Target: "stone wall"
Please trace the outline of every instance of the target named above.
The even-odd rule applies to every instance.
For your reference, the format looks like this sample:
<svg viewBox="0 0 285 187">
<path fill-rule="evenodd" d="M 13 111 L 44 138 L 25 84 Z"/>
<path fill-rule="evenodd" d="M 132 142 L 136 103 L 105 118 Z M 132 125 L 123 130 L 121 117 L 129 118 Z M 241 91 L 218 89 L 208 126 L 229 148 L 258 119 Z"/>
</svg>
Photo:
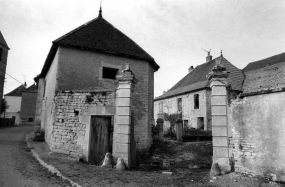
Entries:
<svg viewBox="0 0 285 187">
<path fill-rule="evenodd" d="M 232 130 L 233 144 L 233 152 L 235 163 L 235 171 L 257 175 L 259 175 L 279 181 L 285 181 L 285 143 L 285 119 L 284 115 L 285 111 L 284 104 L 285 106 L 285 92 L 275 92 L 268 94 L 264 94 L 246 97 L 242 99 L 233 100 L 229 108 L 229 124 Z"/>
<path fill-rule="evenodd" d="M 51 143 L 50 147 L 52 151 L 67 154 L 74 157 L 82 157 L 88 160 L 89 150 L 89 136 L 91 117 L 93 115 L 114 115 L 115 111 L 114 109 L 115 103 L 115 92 L 110 90 L 92 91 L 85 90 L 79 91 L 74 90 L 67 92 L 58 92 L 54 98 L 55 104 L 53 114 L 54 121 L 52 128 Z"/>
<path fill-rule="evenodd" d="M 30 124 L 34 124 L 35 116 L 36 106 L 37 96 L 37 92 L 22 92 L 21 109 L 21 119 L 24 124 Z M 33 118 L 33 121 L 31 123 L 29 122 L 29 118 Z"/>
</svg>

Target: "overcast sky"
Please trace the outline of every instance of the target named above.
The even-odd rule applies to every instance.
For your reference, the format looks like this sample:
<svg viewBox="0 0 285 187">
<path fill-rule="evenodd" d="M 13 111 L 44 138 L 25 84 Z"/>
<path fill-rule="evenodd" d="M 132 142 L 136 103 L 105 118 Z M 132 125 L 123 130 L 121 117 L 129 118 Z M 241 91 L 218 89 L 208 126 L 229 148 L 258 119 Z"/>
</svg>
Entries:
<svg viewBox="0 0 285 187">
<path fill-rule="evenodd" d="M 285 51 L 285 0 L 279 0 L 163 0 L 103 0 L 102 5 L 104 18 L 132 39 L 151 55 L 161 67 L 155 74 L 155 96 L 161 95 L 163 91 L 169 89 L 178 81 L 187 74 L 190 65 L 196 66 L 205 62 L 206 52 L 201 49 L 212 50 L 213 58 L 219 56 L 222 48 L 224 57 L 239 68 L 243 68 L 250 62 L 276 55 Z M 33 84 L 33 79 L 41 70 L 52 43 L 56 39 L 77 27 L 97 17 L 100 4 L 100 0 L 0 0 L 0 29 L 10 49 L 8 58 L 7 73 L 22 82 L 26 81 L 28 85 Z M 21 84 L 6 75 L 4 95 Z"/>
</svg>

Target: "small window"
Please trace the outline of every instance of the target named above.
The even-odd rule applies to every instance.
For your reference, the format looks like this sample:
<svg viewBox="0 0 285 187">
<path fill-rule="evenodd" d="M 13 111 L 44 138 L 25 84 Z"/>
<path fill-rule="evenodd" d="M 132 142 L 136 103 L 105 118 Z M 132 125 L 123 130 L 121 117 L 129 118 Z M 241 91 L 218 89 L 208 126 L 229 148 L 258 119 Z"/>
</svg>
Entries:
<svg viewBox="0 0 285 187">
<path fill-rule="evenodd" d="M 177 103 L 178 101 L 178 112 L 182 112 L 182 98 L 178 98 Z"/>
<path fill-rule="evenodd" d="M 198 117 L 197 120 L 197 129 L 205 130 L 204 129 L 204 117 Z"/>
<path fill-rule="evenodd" d="M 194 109 L 199 109 L 199 94 L 195 94 L 194 97 Z"/>
<path fill-rule="evenodd" d="M 116 74 L 117 76 L 118 69 L 114 68 L 104 67 L 102 69 L 102 78 L 109 79 L 116 79 Z"/>
<path fill-rule="evenodd" d="M 34 118 L 30 117 L 28 118 L 28 122 L 33 122 L 34 120 Z"/>
<path fill-rule="evenodd" d="M 159 102 L 159 113 L 163 113 L 163 102 L 161 102 L 163 101 Z"/>
<path fill-rule="evenodd" d="M 3 51 L 2 47 L 1 49 L 0 47 L 0 61 L 2 61 Z"/>
<path fill-rule="evenodd" d="M 184 129 L 188 129 L 189 128 L 188 121 L 189 120 L 185 120 L 184 119 L 183 124 Z"/>
</svg>

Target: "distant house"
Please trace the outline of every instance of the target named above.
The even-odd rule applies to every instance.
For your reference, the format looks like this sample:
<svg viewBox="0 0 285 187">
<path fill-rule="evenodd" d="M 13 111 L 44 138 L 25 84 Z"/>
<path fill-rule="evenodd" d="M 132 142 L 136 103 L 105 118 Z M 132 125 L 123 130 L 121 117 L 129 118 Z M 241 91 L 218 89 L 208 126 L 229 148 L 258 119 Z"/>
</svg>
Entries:
<svg viewBox="0 0 285 187">
<path fill-rule="evenodd" d="M 22 96 L 22 92 L 26 89 L 24 85 L 20 85 L 20 86 L 8 93 L 4 95 L 5 100 L 6 100 L 9 107 L 6 111 L 5 114 L 5 118 L 11 118 L 15 117 L 15 125 L 19 125 L 22 123 L 20 114 L 21 108 Z"/>
<path fill-rule="evenodd" d="M 29 87 L 27 89 L 25 85 L 22 85 L 13 90 L 7 94 L 4 95 L 5 100 L 6 100 L 9 107 L 6 111 L 5 114 L 5 118 L 11 118 L 15 117 L 15 125 L 26 124 L 33 124 L 34 122 L 35 116 L 35 112 L 37 93 L 37 88 L 34 84 Z"/>
<path fill-rule="evenodd" d="M 87 160 L 94 159 L 89 155 L 92 155 L 92 140 L 94 129 L 98 120 L 107 125 L 104 125 L 110 129 L 114 126 L 114 116 L 116 113 L 115 93 L 118 83 L 115 76 L 124 69 L 127 62 L 138 81 L 133 90 L 132 102 L 133 110 L 131 113 L 135 139 L 137 149 L 143 152 L 149 150 L 152 141 L 151 136 L 151 127 L 153 123 L 153 104 L 154 72 L 160 68 L 151 56 L 138 45 L 115 27 L 103 18 L 101 12 L 98 17 L 77 28 L 54 41 L 48 55 L 44 65 L 40 74 L 36 79 L 38 83 L 38 92 L 36 118 L 36 127 L 41 128 L 45 130 L 45 139 L 52 151 L 59 152 L 79 157 L 83 156 Z M 101 135 L 112 139 L 110 132 L 109 135 Z"/>
<path fill-rule="evenodd" d="M 227 60 L 222 55 L 212 60 L 212 56 L 208 53 L 208 55 L 206 58 L 206 63 L 201 64 L 194 68 L 192 66 L 190 67 L 187 75 L 175 84 L 172 88 L 162 95 L 154 99 L 154 116 L 155 120 L 159 118 L 163 118 L 164 113 L 168 114 L 172 114 L 181 113 L 184 127 L 190 128 L 194 128 L 206 130 L 211 130 L 211 90 L 209 86 L 209 82 L 206 77 L 215 64 L 219 63 L 226 67 L 226 71 L 230 72 L 228 79 L 228 87 L 232 94 L 239 94 L 242 90 L 242 85 L 244 77 L 242 71 L 236 67 Z"/>
<path fill-rule="evenodd" d="M 1 110 L 3 94 L 4 87 L 5 77 L 7 62 L 8 54 L 8 50 L 10 50 L 10 49 L 7 44 L 1 32 L 0 30 L 0 112 Z"/>
<path fill-rule="evenodd" d="M 34 84 L 22 91 L 21 108 L 20 112 L 21 120 L 23 124 L 34 124 L 35 120 L 36 103 L 37 97 L 37 86 Z"/>
</svg>

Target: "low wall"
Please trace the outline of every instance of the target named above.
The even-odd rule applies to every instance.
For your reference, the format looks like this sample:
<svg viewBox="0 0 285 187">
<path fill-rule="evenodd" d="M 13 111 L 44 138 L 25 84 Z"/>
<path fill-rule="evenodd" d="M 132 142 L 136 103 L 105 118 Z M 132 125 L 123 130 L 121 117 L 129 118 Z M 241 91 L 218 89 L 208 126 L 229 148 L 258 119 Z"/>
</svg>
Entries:
<svg viewBox="0 0 285 187">
<path fill-rule="evenodd" d="M 285 136 L 285 92 L 277 92 L 279 93 L 274 93 L 252 96 L 237 100 L 232 101 L 229 110 L 229 125 L 231 126 L 234 145 L 233 152 L 235 163 L 235 171 L 245 173 L 264 176 L 274 180 L 285 182 Z"/>
</svg>

